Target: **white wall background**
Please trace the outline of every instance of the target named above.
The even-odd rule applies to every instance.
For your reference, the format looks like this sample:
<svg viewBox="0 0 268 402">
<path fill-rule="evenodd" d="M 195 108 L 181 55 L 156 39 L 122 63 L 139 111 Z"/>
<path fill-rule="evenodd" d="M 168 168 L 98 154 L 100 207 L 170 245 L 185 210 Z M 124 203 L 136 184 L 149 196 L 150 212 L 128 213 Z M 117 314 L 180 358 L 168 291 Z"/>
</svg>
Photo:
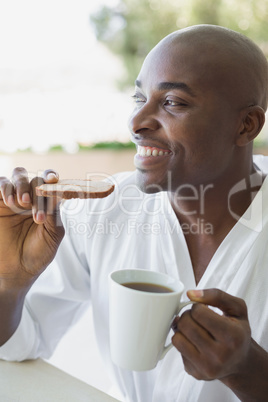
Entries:
<svg viewBox="0 0 268 402">
<path fill-rule="evenodd" d="M 37 152 L 43 152 L 51 145 L 60 143 L 65 145 L 67 150 L 76 151 L 75 145 L 77 141 L 86 143 L 104 140 L 128 140 L 127 121 L 131 108 L 130 94 L 119 93 L 113 83 L 123 72 L 121 64 L 106 48 L 96 41 L 92 27 L 89 22 L 89 16 L 102 4 L 116 5 L 117 0 L 8 0 L 0 0 L 0 151 L 12 152 L 19 148 L 24 149 L 30 146 Z"/>
</svg>

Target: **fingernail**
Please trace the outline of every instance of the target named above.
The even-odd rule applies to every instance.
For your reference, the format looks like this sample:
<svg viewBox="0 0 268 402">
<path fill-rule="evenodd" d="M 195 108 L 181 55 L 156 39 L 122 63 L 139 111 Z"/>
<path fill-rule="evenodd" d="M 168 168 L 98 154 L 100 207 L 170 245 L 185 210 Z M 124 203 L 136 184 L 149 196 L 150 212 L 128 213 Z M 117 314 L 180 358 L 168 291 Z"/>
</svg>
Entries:
<svg viewBox="0 0 268 402">
<path fill-rule="evenodd" d="M 11 194 L 10 194 L 7 199 L 8 204 L 10 205 L 14 205 L 15 201 L 14 200 L 14 196 Z"/>
<path fill-rule="evenodd" d="M 22 199 L 23 203 L 30 203 L 31 201 L 30 194 L 26 192 L 26 194 L 25 192 L 22 196 Z"/>
<path fill-rule="evenodd" d="M 171 326 L 171 328 L 175 333 L 177 329 L 177 322 L 173 322 Z"/>
<path fill-rule="evenodd" d="M 46 180 L 52 182 L 56 182 L 57 180 L 57 178 L 55 174 L 53 173 L 48 173 L 47 178 L 46 176 Z"/>
<path fill-rule="evenodd" d="M 40 210 L 36 213 L 36 221 L 41 222 L 43 222 L 45 219 L 45 215 L 44 211 Z"/>
<path fill-rule="evenodd" d="M 204 294 L 203 290 L 190 290 L 187 292 L 188 296 L 188 297 L 193 298 L 201 298 L 205 295 Z"/>
</svg>

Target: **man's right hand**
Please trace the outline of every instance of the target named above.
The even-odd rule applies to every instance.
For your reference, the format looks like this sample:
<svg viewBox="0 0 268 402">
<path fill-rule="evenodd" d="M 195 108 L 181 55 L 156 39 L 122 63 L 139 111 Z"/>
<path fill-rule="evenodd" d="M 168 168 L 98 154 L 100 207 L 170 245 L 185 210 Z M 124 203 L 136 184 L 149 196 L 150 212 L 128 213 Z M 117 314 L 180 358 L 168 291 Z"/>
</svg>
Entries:
<svg viewBox="0 0 268 402">
<path fill-rule="evenodd" d="M 64 235 L 64 230 L 60 218 L 59 207 L 60 199 L 37 197 L 34 188 L 44 182 L 49 183 L 58 181 L 58 174 L 52 170 L 45 171 L 43 179 L 36 177 L 30 181 L 26 170 L 22 168 L 16 168 L 13 172 L 11 181 L 4 177 L 0 177 L 0 298 L 0 317 L 2 330 L 0 330 L 0 345 L 4 343 L 15 330 L 19 322 L 25 295 L 34 282 L 54 258 L 55 254 Z"/>
<path fill-rule="evenodd" d="M 45 172 L 44 179 L 37 177 L 29 181 L 27 171 L 22 168 L 16 168 L 13 173 L 11 182 L 5 177 L 0 178 L 0 185 L 2 197 L 0 201 L 0 274 L 2 286 L 22 287 L 30 285 L 40 274 L 52 260 L 62 239 L 64 232 L 59 214 L 59 199 L 35 197 L 35 187 L 45 182 L 56 181 L 56 172 L 50 170 Z"/>
</svg>

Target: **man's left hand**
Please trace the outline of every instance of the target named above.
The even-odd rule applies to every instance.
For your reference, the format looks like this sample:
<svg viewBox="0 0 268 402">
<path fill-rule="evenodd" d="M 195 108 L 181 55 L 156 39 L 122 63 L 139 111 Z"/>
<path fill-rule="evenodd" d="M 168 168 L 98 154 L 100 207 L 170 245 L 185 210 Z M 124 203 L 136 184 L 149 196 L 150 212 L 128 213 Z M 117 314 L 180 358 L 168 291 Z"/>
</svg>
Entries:
<svg viewBox="0 0 268 402">
<path fill-rule="evenodd" d="M 198 302 L 193 305 L 191 310 L 186 311 L 182 316 L 175 319 L 173 326 L 175 333 L 172 339 L 172 343 L 178 350 L 181 353 L 186 371 L 198 380 L 204 380 L 223 379 L 231 375 L 236 375 L 247 364 L 251 343 L 251 330 L 248 320 L 247 307 L 245 303 L 242 299 L 235 297 L 217 289 L 210 289 L 206 290 L 201 290 L 188 291 L 188 297 L 193 301 Z M 223 314 L 219 314 L 207 306 L 217 307 Z"/>
</svg>

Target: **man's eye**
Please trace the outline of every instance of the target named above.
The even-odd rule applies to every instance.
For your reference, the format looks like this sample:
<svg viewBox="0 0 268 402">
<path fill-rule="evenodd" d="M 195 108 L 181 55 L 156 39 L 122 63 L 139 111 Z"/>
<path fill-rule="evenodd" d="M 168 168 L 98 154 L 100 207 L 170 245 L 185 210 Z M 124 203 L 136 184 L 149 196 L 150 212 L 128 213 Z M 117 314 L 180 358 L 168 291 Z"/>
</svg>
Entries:
<svg viewBox="0 0 268 402">
<path fill-rule="evenodd" d="M 165 106 L 187 106 L 185 105 L 187 104 L 182 101 L 168 100 L 168 98 L 165 102 Z"/>
<path fill-rule="evenodd" d="M 138 104 L 139 103 L 145 103 L 145 99 L 142 97 L 136 94 L 135 94 L 131 97 L 135 100 L 133 101 Z"/>
</svg>

